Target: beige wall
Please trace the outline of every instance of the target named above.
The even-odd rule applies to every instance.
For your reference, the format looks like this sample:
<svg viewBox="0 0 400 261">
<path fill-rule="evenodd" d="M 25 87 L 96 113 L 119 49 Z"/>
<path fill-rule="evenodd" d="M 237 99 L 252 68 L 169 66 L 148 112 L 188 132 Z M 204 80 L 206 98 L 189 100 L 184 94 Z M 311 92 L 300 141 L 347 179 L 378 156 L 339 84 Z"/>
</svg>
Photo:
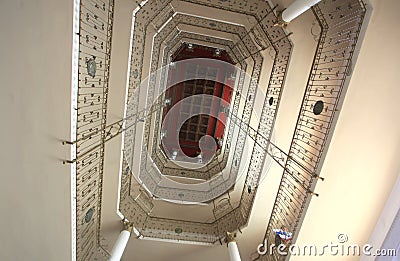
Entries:
<svg viewBox="0 0 400 261">
<path fill-rule="evenodd" d="M 113 30 L 110 72 L 110 84 L 108 100 L 107 125 L 123 118 L 124 110 L 124 105 L 126 90 L 126 83 L 131 30 L 132 17 L 132 13 L 136 5 L 130 0 L 120 0 L 115 1 L 114 16 L 115 16 Z M 103 197 L 106 199 L 102 201 L 102 232 L 107 241 L 106 245 L 111 249 L 119 234 L 121 227 L 120 218 L 116 212 L 118 206 L 117 204 L 121 151 L 121 134 L 107 143 L 105 149 L 105 157 L 103 191 Z"/>
<path fill-rule="evenodd" d="M 70 195 L 70 170 L 68 165 L 63 165 L 61 160 L 69 157 L 69 147 L 61 146 L 61 140 L 70 138 L 70 115 L 72 28 L 72 17 L 73 1 L 56 0 L 37 0 L 33 1 L 4 0 L 0 2 L 0 31 L 1 35 L 0 48 L 0 70 L 1 78 L 0 111 L 1 117 L 0 140 L 1 148 L 0 153 L 1 171 L 0 194 L 0 260 L 71 260 Z"/>
</svg>

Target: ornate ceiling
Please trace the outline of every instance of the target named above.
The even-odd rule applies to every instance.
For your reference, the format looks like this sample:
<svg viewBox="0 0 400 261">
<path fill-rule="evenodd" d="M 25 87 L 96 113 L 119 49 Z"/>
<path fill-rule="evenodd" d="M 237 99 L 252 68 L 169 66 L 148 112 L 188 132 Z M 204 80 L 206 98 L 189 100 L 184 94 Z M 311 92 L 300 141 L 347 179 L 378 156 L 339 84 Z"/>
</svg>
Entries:
<svg viewBox="0 0 400 261">
<path fill-rule="evenodd" d="M 159 126 L 159 118 L 153 123 L 151 114 L 146 118 L 143 133 L 140 157 L 141 163 L 140 169 L 134 166 L 134 155 L 126 153 L 125 157 L 132 172 L 130 179 L 121 183 L 121 199 L 121 212 L 131 221 L 135 223 L 142 236 L 209 243 L 220 242 L 227 231 L 233 231 L 247 224 L 251 209 L 248 205 L 253 201 L 256 190 L 254 182 L 258 179 L 261 174 L 262 168 L 252 172 L 248 172 L 241 187 L 234 188 L 240 168 L 245 169 L 248 167 L 241 165 L 248 127 L 251 119 L 256 94 L 261 95 L 258 86 L 263 58 L 260 52 L 271 44 L 263 44 L 270 38 L 277 39 L 272 44 L 275 52 L 280 51 L 273 59 L 282 59 L 277 62 L 279 68 L 274 71 L 277 76 L 271 81 L 274 85 L 267 95 L 274 100 L 272 104 L 266 103 L 266 110 L 273 113 L 278 104 L 279 91 L 282 84 L 288 60 L 283 58 L 289 56 L 291 46 L 283 29 L 273 26 L 276 19 L 271 7 L 263 2 L 259 2 L 264 6 L 261 13 L 257 14 L 258 9 L 251 5 L 247 9 L 230 8 L 226 11 L 237 12 L 255 17 L 261 21 L 251 28 L 259 33 L 257 35 L 235 24 L 206 19 L 194 16 L 177 14 L 171 19 L 160 10 L 158 17 L 165 17 L 163 21 L 154 16 L 155 20 L 165 22 L 176 22 L 175 26 L 183 22 L 190 25 L 233 34 L 238 34 L 239 41 L 231 47 L 233 53 L 242 54 L 241 60 L 251 59 L 250 71 L 252 75 L 247 75 L 245 71 L 235 68 L 231 65 L 216 61 L 212 63 L 228 68 L 232 67 L 231 71 L 235 71 L 238 78 L 237 85 L 232 87 L 234 91 L 233 103 L 230 109 L 230 115 L 242 115 L 242 122 L 238 124 L 230 123 L 228 132 L 225 138 L 226 149 L 223 154 L 226 159 L 223 165 L 218 162 L 213 165 L 206 164 L 202 167 L 208 177 L 211 167 L 221 174 L 205 182 L 194 184 L 181 183 L 177 185 L 169 181 L 165 168 L 153 163 L 153 157 L 149 155 L 151 141 L 153 136 L 152 150 L 160 151 L 154 138 L 160 135 Z M 161 95 L 155 99 L 156 87 L 160 87 L 164 81 L 163 70 L 158 68 L 168 65 L 168 54 L 166 58 L 167 63 L 155 66 L 161 60 L 154 51 L 150 67 L 154 75 L 150 75 L 148 83 L 143 81 L 127 95 L 131 97 L 126 115 L 128 126 L 134 125 L 135 118 L 129 115 L 135 115 L 142 109 L 163 103 L 163 89 L 157 92 Z M 211 204 L 214 218 L 207 222 L 201 222 L 194 220 L 166 219 L 162 217 L 154 217 L 143 209 L 148 210 L 153 208 L 154 204 L 148 202 L 159 199 L 177 202 L 199 202 Z M 125 138 L 125 151 L 133 152 L 132 146 L 138 146 L 139 140 L 134 138 L 138 129 L 132 129 L 126 131 Z M 232 189 L 243 191 L 236 205 L 230 202 L 230 196 L 223 194 Z M 188 172 L 180 176 L 200 178 L 190 168 L 182 166 L 175 168 L 175 172 Z M 139 193 L 149 205 L 141 208 L 137 202 L 127 195 L 129 190 L 135 196 Z M 143 183 L 149 194 L 143 193 L 134 190 L 132 185 L 137 180 Z M 225 212 L 218 219 L 215 214 L 222 207 L 215 204 L 225 198 L 228 203 L 225 207 Z M 157 39 L 158 34 L 170 35 L 167 30 L 174 27 L 167 24 L 160 31 L 156 24 L 156 36 L 152 39 Z M 153 100 L 144 105 L 140 105 L 140 92 L 147 92 L 147 99 L 154 96 Z M 132 49 L 141 48 L 145 50 L 145 43 L 140 41 L 135 35 Z M 141 8 L 135 16 L 135 33 L 139 26 L 145 27 L 150 21 L 136 23 Z M 138 81 L 141 66 L 132 63 L 131 72 L 139 72 L 137 78 L 133 78 L 133 82 Z M 267 40 L 252 40 L 262 33 Z M 269 125 L 265 134 L 269 137 L 273 126 Z M 264 161 L 264 159 L 252 156 L 250 161 Z M 229 157 L 232 163 L 224 173 Z M 151 49 L 161 50 L 160 45 L 153 45 Z M 246 84 L 246 93 L 242 95 L 242 88 Z M 131 60 L 138 60 L 134 52 Z M 180 63 L 193 63 L 189 59 Z M 155 110 L 155 114 L 160 114 L 162 110 Z M 184 233 L 175 233 L 177 228 Z M 168 13 L 171 6 L 166 4 Z M 156 127 L 152 133 L 152 123 Z M 213 161 L 219 161 L 216 155 Z M 132 181 L 133 176 L 137 176 L 136 180 Z M 219 5 L 212 7 L 221 9 Z M 159 153 L 159 157 L 163 157 L 163 153 Z M 174 38 L 180 35 L 174 33 Z M 180 79 L 176 82 L 179 82 L 187 79 Z M 130 86 L 136 86 L 131 81 Z M 161 79 L 158 85 L 157 78 Z M 139 52 L 144 55 L 145 51 Z M 207 79 L 205 74 L 202 78 Z"/>
<path fill-rule="evenodd" d="M 142 2 L 133 14 L 131 45 L 125 116 L 114 124 L 106 121 L 114 1 L 81 0 L 80 19 L 78 70 L 76 96 L 77 109 L 76 138 L 74 144 L 76 160 L 71 162 L 76 176 L 76 243 L 77 260 L 90 260 L 108 256 L 101 243 L 100 226 L 105 142 L 122 134 L 123 143 L 119 210 L 126 219 L 133 223 L 138 237 L 211 244 L 222 243 L 226 232 L 239 230 L 248 224 L 261 175 L 268 170 L 268 161 L 273 160 L 283 167 L 282 178 L 265 236 L 272 243 L 272 228 L 285 226 L 295 233 L 295 239 L 313 192 L 334 125 L 337 109 L 341 101 L 365 12 L 362 2 L 355 0 L 326 0 L 311 9 L 321 29 L 317 38 L 318 43 L 290 148 L 284 150 L 273 143 L 272 135 L 289 64 L 292 47 L 289 33 L 277 25 L 276 8 L 265 1 L 215 1 L 199 0 L 177 1 L 160 0 Z M 165 116 L 175 103 L 171 101 L 171 87 L 181 83 L 193 83 L 193 79 L 228 85 L 232 95 L 228 101 L 217 95 L 206 95 L 202 92 L 189 95 L 180 101 L 179 113 L 186 113 L 198 122 L 203 119 L 197 114 L 212 116 L 224 123 L 220 144 L 214 139 L 209 140 L 217 149 L 212 156 L 193 161 L 193 157 L 183 157 L 184 153 L 175 154 L 162 144 L 166 137 L 175 135 L 179 144 L 180 127 L 175 134 L 166 131 L 172 118 Z M 207 47 L 229 56 L 233 64 L 210 58 L 178 60 L 176 55 L 183 48 L 188 48 L 188 43 L 193 48 Z M 189 12 L 203 7 L 234 15 L 250 22 L 236 23 L 199 16 Z M 192 74 L 171 72 L 200 65 L 207 72 L 214 68 L 223 68 L 229 74 L 221 80 L 215 73 Z M 172 216 L 161 211 L 173 201 L 181 211 L 193 211 L 194 215 L 189 219 L 180 219 L 178 215 Z M 266 60 L 272 62 L 266 87 L 260 87 L 260 77 Z M 259 260 L 275 260 L 273 256 L 257 256 Z M 222 105 L 212 114 L 210 109 L 214 103 Z M 188 8 L 183 13 L 178 7 L 182 2 Z M 201 126 L 193 124 L 197 135 Z M 261 100 L 261 106 L 255 106 L 257 98 Z M 201 140 L 202 135 L 192 140 Z M 193 113 L 194 107 L 200 108 Z"/>
</svg>

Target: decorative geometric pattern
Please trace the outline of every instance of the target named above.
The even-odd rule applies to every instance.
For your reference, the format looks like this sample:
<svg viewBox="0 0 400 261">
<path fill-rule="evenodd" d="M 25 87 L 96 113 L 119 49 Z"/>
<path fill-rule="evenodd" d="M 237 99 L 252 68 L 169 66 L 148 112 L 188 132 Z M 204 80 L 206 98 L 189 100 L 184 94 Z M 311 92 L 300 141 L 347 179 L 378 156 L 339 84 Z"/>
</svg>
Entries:
<svg viewBox="0 0 400 261">
<path fill-rule="evenodd" d="M 247 203 L 251 204 L 256 190 L 245 187 L 246 194 L 242 195 L 241 204 L 217 220 L 204 226 L 209 232 L 202 231 L 212 237 L 205 237 L 201 241 L 197 236 L 191 240 L 211 243 L 220 240 L 224 235 L 224 231 L 233 230 L 245 225 L 251 209 Z M 274 49 L 282 50 L 277 57 L 278 61 L 274 63 L 280 68 L 273 70 L 273 74 L 278 75 L 270 82 L 276 85 L 271 87 L 275 92 L 270 92 L 271 97 L 274 94 L 279 96 L 279 86 L 282 86 L 290 52 L 291 45 L 282 29 L 273 27 L 276 18 L 268 4 L 263 3 L 269 12 L 264 12 L 264 16 L 261 22 L 264 23 L 263 31 L 271 34 L 270 38 L 275 39 L 274 45 Z M 165 229 L 172 220 L 160 218 L 156 218 L 149 216 L 147 218 L 145 210 L 140 216 L 132 216 L 132 206 L 134 207 L 136 203 L 129 200 L 129 196 L 123 199 L 123 195 L 128 195 L 121 189 L 121 211 L 131 220 L 141 220 L 137 225 L 138 229 L 143 236 L 154 236 L 154 234 L 147 231 L 143 226 L 142 221 L 147 220 L 146 225 L 148 229 L 149 224 L 157 225 L 158 229 L 157 237 L 172 239 L 188 240 L 184 233 L 178 235 L 172 230 Z M 255 63 L 253 67 L 253 76 L 248 89 L 244 104 L 243 118 L 244 126 L 248 126 L 253 102 L 254 102 L 258 79 L 261 67 L 261 63 L 259 64 Z M 186 193 L 176 192 L 171 188 L 161 188 L 157 190 L 157 194 L 161 194 L 165 198 L 170 198 L 175 194 L 178 201 L 182 197 L 193 197 L 197 200 L 202 194 L 193 194 L 193 191 L 187 191 Z M 262 49 L 253 44 L 253 47 L 248 50 L 237 43 L 233 47 L 235 53 L 240 53 L 246 57 L 252 56 L 261 58 L 259 52 Z M 188 226 L 183 230 L 190 234 L 199 229 L 198 223 L 177 220 L 178 223 L 186 224 Z M 142 167 L 140 173 L 144 179 L 149 178 L 157 180 L 155 170 Z M 246 136 L 246 127 L 240 129 L 237 147 L 243 147 Z M 241 36 L 241 42 L 251 45 L 253 41 L 251 36 L 245 32 Z M 233 155 L 234 162 L 240 162 L 241 158 L 241 151 L 236 151 Z M 237 171 L 239 166 L 233 164 L 231 167 L 231 172 Z M 248 181 L 254 175 L 261 174 L 258 172 L 247 176 Z M 146 95 L 153 95 L 151 87 Z M 144 131 L 145 136 L 144 141 L 148 140 L 146 133 L 149 131 Z M 126 185 L 135 183 L 133 178 Z M 135 208 L 135 213 L 140 213 L 140 210 Z M 134 193 L 131 186 L 130 194 Z M 146 152 L 146 150 L 142 150 L 141 155 Z M 171 195 L 167 195 L 170 191 L 174 193 Z M 145 161 L 143 161 L 144 166 L 147 167 Z M 137 69 L 131 67 L 131 71 Z M 126 184 L 122 183 L 122 189 Z M 136 111 L 133 107 L 131 111 Z M 145 175 L 144 169 L 147 171 Z"/>
<path fill-rule="evenodd" d="M 338 105 L 343 98 L 342 92 L 345 86 L 345 82 L 349 77 L 349 71 L 366 11 L 362 1 L 356 0 L 332 1 L 323 1 L 312 9 L 322 29 L 319 39 L 317 49 L 294 133 L 287 160 L 275 202 L 265 235 L 266 242 L 273 242 L 274 234 L 272 228 L 284 226 L 294 233 L 294 240 L 290 241 L 294 243 L 307 209 L 312 191 L 316 184 L 319 172 L 321 168 L 324 156 L 328 148 L 329 139 L 333 133 L 334 121 L 338 113 Z M 280 260 L 280 257 L 275 251 L 273 255 L 260 256 L 255 260 Z"/>
<path fill-rule="evenodd" d="M 104 259 L 107 255 L 100 245 L 100 224 L 104 153 L 104 146 L 109 130 L 106 125 L 107 102 L 109 83 L 109 72 L 113 18 L 114 0 L 99 1 L 95 0 L 80 0 L 79 17 L 80 24 L 79 33 L 79 43 L 77 83 L 78 87 L 76 105 L 77 118 L 76 127 L 76 140 L 72 142 L 77 155 L 72 164 L 76 171 L 76 208 L 75 212 L 76 228 L 76 245 L 72 247 L 76 252 L 76 260 L 91 260 Z"/>
</svg>

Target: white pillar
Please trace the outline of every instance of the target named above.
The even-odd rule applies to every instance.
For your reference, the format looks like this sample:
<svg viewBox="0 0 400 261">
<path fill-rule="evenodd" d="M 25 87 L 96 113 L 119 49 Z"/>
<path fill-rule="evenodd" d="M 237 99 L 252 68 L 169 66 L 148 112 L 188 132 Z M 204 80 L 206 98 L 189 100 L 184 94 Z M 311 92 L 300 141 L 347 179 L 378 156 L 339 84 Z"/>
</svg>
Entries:
<svg viewBox="0 0 400 261">
<path fill-rule="evenodd" d="M 125 229 L 121 231 L 119 236 L 116 242 L 115 243 L 113 248 L 111 252 L 111 256 L 109 260 L 110 261 L 120 261 L 121 258 L 128 242 L 131 234 L 131 229 L 129 229 L 123 228 Z"/>
<path fill-rule="evenodd" d="M 238 248 L 237 243 L 234 241 L 228 243 L 228 249 L 229 253 L 230 261 L 241 261 L 241 259 Z"/>
<path fill-rule="evenodd" d="M 288 23 L 309 9 L 316 4 L 322 0 L 295 0 L 295 2 L 293 3 L 282 12 L 282 20 L 287 23 Z"/>
<path fill-rule="evenodd" d="M 241 261 L 241 259 L 237 244 L 235 240 L 236 234 L 237 233 L 233 233 L 227 232 L 226 235 L 226 241 L 228 244 L 228 249 L 230 260 L 231 261 Z"/>
</svg>

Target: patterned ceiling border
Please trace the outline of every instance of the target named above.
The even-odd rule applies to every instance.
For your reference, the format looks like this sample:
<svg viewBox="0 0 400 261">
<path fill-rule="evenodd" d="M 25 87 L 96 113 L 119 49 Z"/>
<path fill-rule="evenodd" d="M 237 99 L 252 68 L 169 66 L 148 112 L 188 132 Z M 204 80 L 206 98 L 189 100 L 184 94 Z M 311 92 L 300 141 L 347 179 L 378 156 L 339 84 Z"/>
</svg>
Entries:
<svg viewBox="0 0 400 261">
<path fill-rule="evenodd" d="M 72 117 L 77 121 L 72 123 L 72 141 L 66 143 L 72 146 L 72 160 L 64 162 L 72 165 L 72 207 L 72 221 L 73 233 L 72 260 L 104 260 L 107 256 L 107 252 L 100 246 L 100 233 L 104 155 L 104 146 L 108 135 L 106 128 L 107 103 L 109 84 L 109 73 L 114 7 L 114 0 L 82 0 L 75 2 L 74 11 L 74 23 L 78 24 L 80 28 L 74 28 L 75 38 L 80 45 L 74 51 L 75 60 L 73 73 L 72 110 Z"/>
<path fill-rule="evenodd" d="M 273 208 L 265 234 L 263 242 L 275 242 L 273 228 L 284 226 L 294 234 L 291 244 L 295 243 L 312 196 L 317 194 L 313 192 L 319 177 L 318 175 L 327 152 L 342 101 L 351 76 L 350 71 L 351 65 L 355 63 L 355 58 L 358 51 L 356 47 L 360 45 L 359 36 L 366 12 L 365 4 L 360 0 L 346 0 L 340 1 L 326 0 L 311 8 L 322 28 L 302 104 L 300 110 L 288 156 Z M 282 258 L 275 250 L 272 255 L 259 256 L 254 260 L 282 260 Z M 264 247 L 269 250 L 269 245 Z M 290 258 L 289 254 L 286 259 Z"/>
</svg>

